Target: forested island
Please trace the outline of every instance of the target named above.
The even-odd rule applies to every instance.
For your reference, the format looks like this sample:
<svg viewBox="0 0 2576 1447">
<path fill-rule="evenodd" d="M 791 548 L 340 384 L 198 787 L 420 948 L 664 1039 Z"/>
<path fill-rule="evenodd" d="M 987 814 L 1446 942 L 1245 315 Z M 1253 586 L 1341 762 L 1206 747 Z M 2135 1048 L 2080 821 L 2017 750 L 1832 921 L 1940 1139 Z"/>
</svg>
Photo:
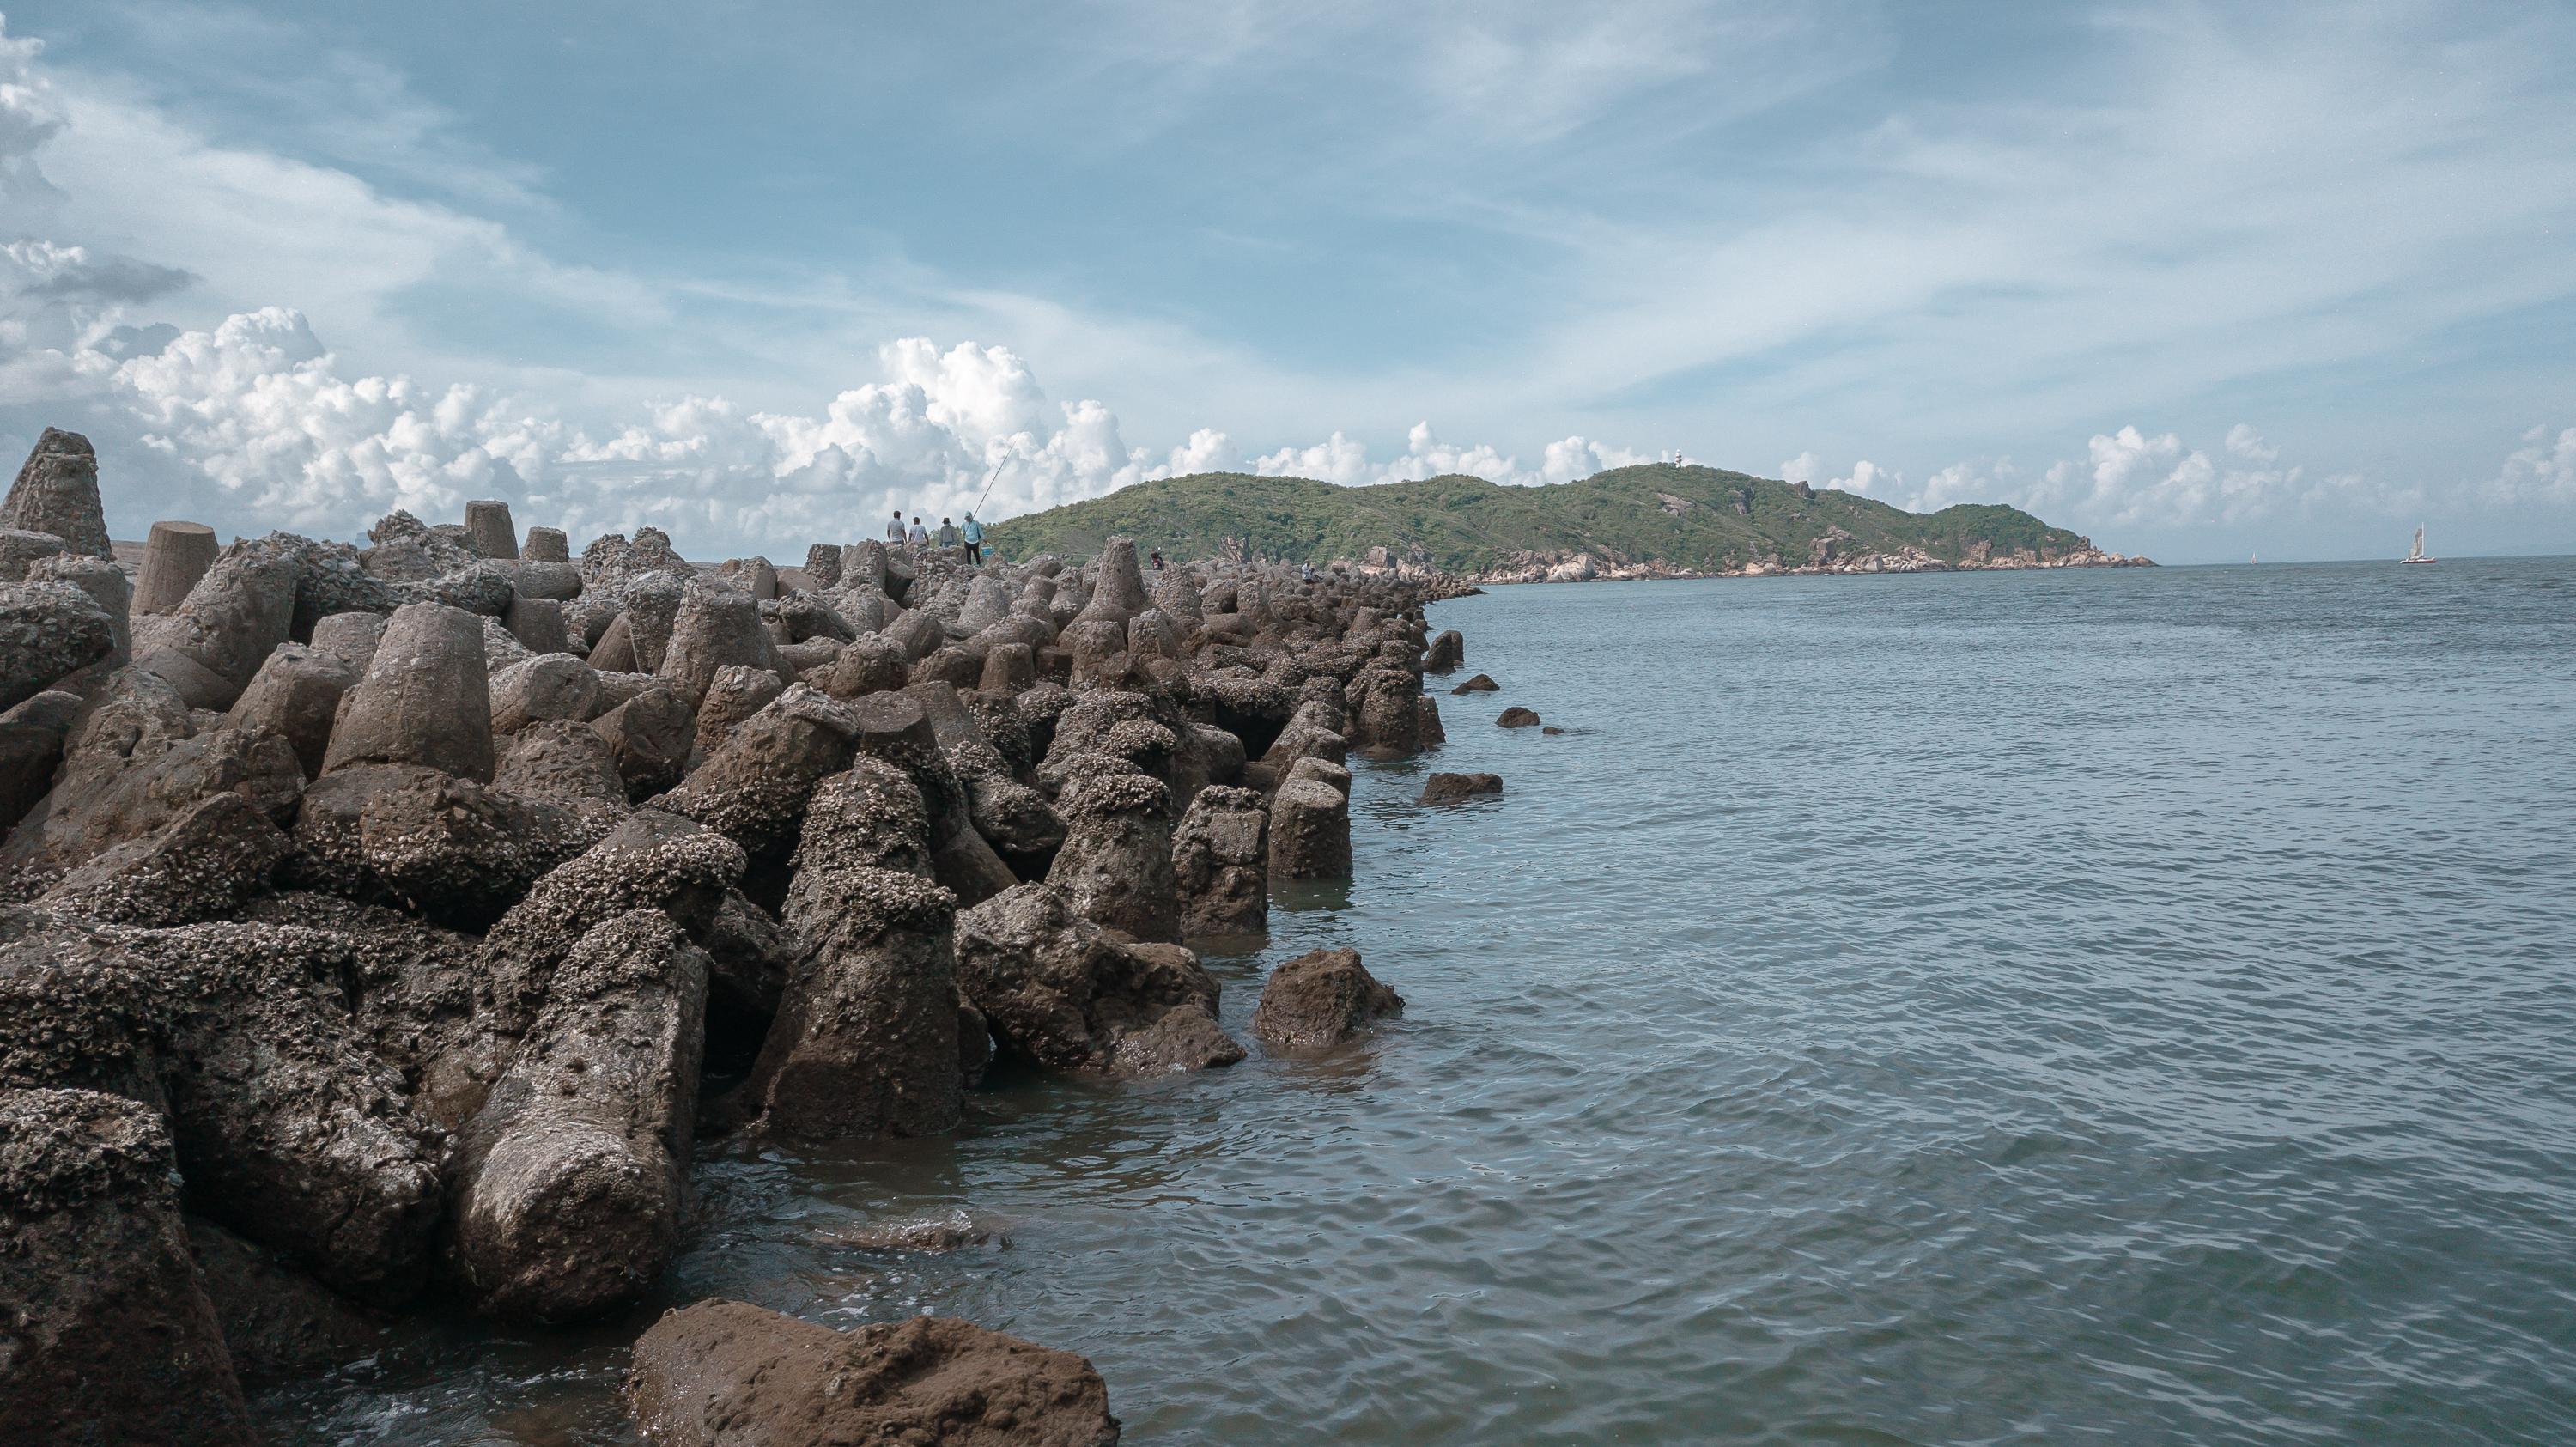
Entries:
<svg viewBox="0 0 2576 1447">
<path fill-rule="evenodd" d="M 1009 520 L 990 530 L 1004 556 L 1089 556 L 1107 536 L 1124 535 L 1173 557 L 1244 557 L 1319 564 L 1341 560 L 1455 574 L 1477 582 L 1587 581 L 1592 579 L 2145 565 L 2147 560 L 2099 550 L 2087 538 L 2004 504 L 1964 504 L 1918 515 L 1861 495 L 1694 465 L 1654 464 L 1608 470 L 1577 482 L 1537 487 L 1507 486 L 1463 474 L 1357 488 L 1304 478 L 1208 473 L 1150 481 L 1101 497 Z"/>
</svg>

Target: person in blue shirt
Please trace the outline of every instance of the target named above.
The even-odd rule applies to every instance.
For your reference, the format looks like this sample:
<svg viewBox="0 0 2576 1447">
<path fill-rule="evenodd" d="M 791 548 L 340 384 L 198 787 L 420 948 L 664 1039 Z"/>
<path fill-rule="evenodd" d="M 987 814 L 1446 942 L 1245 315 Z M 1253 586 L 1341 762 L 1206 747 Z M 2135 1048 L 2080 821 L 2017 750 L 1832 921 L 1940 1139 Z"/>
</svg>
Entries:
<svg viewBox="0 0 2576 1447">
<path fill-rule="evenodd" d="M 982 558 L 983 529 L 969 510 L 964 514 L 965 520 L 962 531 L 969 565 L 980 565 Z"/>
</svg>

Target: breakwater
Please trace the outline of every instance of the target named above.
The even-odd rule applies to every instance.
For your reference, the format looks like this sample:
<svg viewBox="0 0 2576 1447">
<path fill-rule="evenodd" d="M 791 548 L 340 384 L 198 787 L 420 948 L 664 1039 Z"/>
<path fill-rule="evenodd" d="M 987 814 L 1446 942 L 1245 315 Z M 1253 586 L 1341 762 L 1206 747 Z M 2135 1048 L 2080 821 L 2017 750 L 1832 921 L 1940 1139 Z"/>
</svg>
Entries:
<svg viewBox="0 0 2576 1447">
<path fill-rule="evenodd" d="M 1337 1046 L 1403 1009 L 1353 951 L 1315 951 L 1271 970 L 1250 1019 L 1227 1029 L 1219 980 L 1186 941 L 1259 939 L 1276 890 L 1334 887 L 1352 874 L 1350 762 L 1410 758 L 1443 734 L 1423 673 L 1460 662 L 1462 639 L 1430 636 L 1422 608 L 1456 586 L 1358 573 L 1185 563 L 1147 579 L 1124 538 L 1088 562 L 966 563 L 959 554 L 818 543 L 792 568 L 759 557 L 695 566 L 653 530 L 572 543 L 479 501 L 455 524 L 388 516 L 361 547 L 276 533 L 218 548 L 203 526 L 157 526 L 131 572 L 114 561 L 88 443 L 49 430 L 0 514 L 0 783 L 8 810 L 0 953 L 0 1283 L 21 1343 L 0 1372 L 0 1436 L 228 1444 L 255 1439 L 244 1393 L 402 1355 L 424 1322 L 478 1317 L 523 1333 L 578 1332 L 656 1301 L 694 1233 L 693 1159 L 713 1143 L 885 1142 L 946 1136 L 989 1071 L 1125 1082 L 1236 1065 L 1251 1047 L 1289 1054 Z M 625 1401 L 648 1442 L 805 1440 L 820 1383 L 837 1383 L 830 1430 L 932 1440 L 1115 1441 L 1109 1384 L 1080 1356 L 943 1316 L 837 1331 L 752 1304 L 705 1300 L 665 1315 L 635 1345 Z M 886 1222 L 870 1249 L 936 1252 L 976 1233 Z"/>
</svg>

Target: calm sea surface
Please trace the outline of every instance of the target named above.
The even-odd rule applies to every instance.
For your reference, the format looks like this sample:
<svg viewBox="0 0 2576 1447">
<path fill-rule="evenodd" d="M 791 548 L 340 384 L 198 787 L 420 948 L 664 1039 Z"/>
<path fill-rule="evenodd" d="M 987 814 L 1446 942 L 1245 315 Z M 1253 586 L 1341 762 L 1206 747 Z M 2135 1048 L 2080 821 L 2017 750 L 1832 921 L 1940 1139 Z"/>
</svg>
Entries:
<svg viewBox="0 0 2576 1447">
<path fill-rule="evenodd" d="M 986 1088 L 957 1139 L 818 1154 L 719 1145 L 698 1167 L 704 1222 L 667 1299 L 727 1294 L 841 1325 L 934 1310 L 1089 1355 L 1135 1443 L 2562 1443 L 2576 1440 L 2576 559 L 1503 588 L 1433 609 L 1503 693 L 1441 700 L 1452 742 L 1427 759 L 1358 770 L 1355 885 L 1278 908 L 1267 952 L 1212 959 L 1240 1034 L 1269 965 L 1317 945 L 1350 945 L 1410 1003 L 1406 1020 L 1347 1053 L 1115 1087 L 1016 1076 Z M 644 1317 L 567 1339 L 448 1325 L 336 1380 L 259 1403 L 277 1441 L 548 1444 L 630 1441 L 612 1391 Z M 830 1239 L 855 1223 L 964 1214 L 1011 1243 L 939 1257 L 874 1257 Z M 1503 800 L 1432 812 L 1409 803 L 1430 768 L 1499 771 Z M 1566 735 L 1494 728 L 1507 704 L 1532 706 Z"/>
</svg>

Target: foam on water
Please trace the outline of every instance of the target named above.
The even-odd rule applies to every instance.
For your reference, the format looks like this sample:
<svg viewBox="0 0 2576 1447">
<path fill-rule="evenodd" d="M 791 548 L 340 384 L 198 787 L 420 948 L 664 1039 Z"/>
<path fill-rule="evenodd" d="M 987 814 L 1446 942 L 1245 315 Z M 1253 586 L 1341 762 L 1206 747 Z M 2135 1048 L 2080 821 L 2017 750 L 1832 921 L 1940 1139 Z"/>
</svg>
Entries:
<svg viewBox="0 0 2576 1447">
<path fill-rule="evenodd" d="M 2514 562 L 1739 581 L 1507 589 L 1434 609 L 1504 692 L 1440 699 L 1452 742 L 1426 760 L 1359 768 L 1356 883 L 1300 896 L 1261 955 L 1213 959 L 1240 1035 L 1269 964 L 1318 945 L 1351 945 L 1410 1002 L 1406 1021 L 1346 1053 L 1121 1086 L 1008 1076 L 977 1095 L 957 1139 L 825 1152 L 718 1146 L 699 1165 L 703 1223 L 665 1298 L 726 1294 L 838 1323 L 952 1313 L 1092 1357 L 1136 1443 L 2053 1443 L 2562 1442 L 2576 1425 L 2576 562 Z M 627 1442 L 613 1391 L 645 1316 L 561 1337 L 447 1322 L 366 1367 L 259 1402 L 278 1442 Z M 857 1222 L 954 1217 L 1008 1238 L 940 1257 L 857 1251 L 835 1237 Z M 1505 798 L 1427 812 L 1408 803 L 1430 767 L 1501 772 Z M 1559 738 L 1490 725 L 1516 703 L 1570 729 Z"/>
</svg>

